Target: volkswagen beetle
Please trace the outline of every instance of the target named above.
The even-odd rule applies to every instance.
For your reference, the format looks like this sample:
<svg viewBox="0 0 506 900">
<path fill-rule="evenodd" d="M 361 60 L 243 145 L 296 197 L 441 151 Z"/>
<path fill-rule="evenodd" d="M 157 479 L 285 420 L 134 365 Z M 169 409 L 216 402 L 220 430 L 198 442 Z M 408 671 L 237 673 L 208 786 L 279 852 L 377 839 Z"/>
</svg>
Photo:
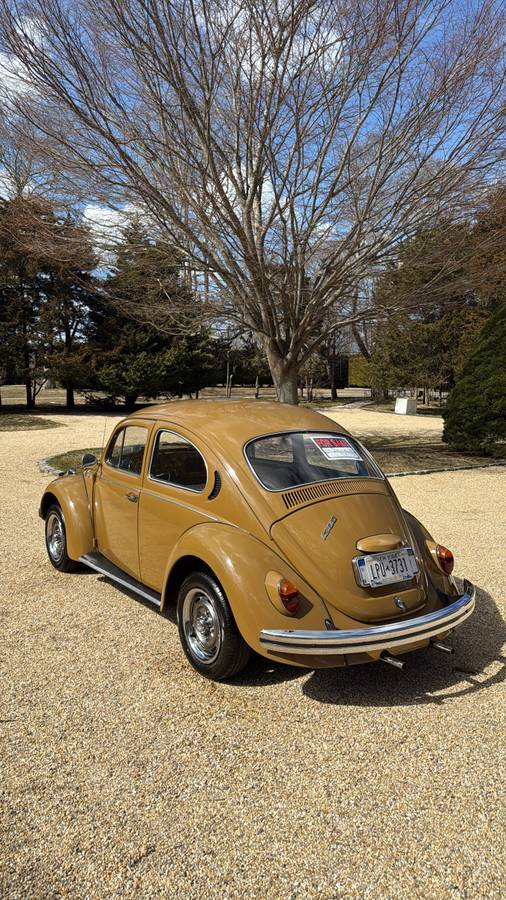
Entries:
<svg viewBox="0 0 506 900">
<path fill-rule="evenodd" d="M 208 678 L 225 679 L 242 670 L 252 650 L 270 659 L 308 668 L 339 666 L 382 660 L 403 669 L 402 654 L 430 646 L 453 652 L 442 640 L 473 613 L 476 589 L 467 581 L 460 594 L 452 577 L 453 555 L 435 541 L 422 524 L 402 508 L 381 469 L 361 443 L 336 423 L 315 411 L 262 401 L 181 401 L 147 407 L 117 424 L 100 459 L 85 455 L 82 474 L 68 473 L 49 484 L 40 503 L 49 560 L 56 569 L 69 573 L 83 563 L 164 610 L 175 603 L 181 644 L 191 665 Z"/>
</svg>

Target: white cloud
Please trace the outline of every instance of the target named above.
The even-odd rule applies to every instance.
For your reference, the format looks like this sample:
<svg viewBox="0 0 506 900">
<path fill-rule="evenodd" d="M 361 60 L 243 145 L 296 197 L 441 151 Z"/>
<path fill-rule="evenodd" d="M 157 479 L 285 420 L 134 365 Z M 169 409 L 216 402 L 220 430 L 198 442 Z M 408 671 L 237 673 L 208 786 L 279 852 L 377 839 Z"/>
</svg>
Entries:
<svg viewBox="0 0 506 900">
<path fill-rule="evenodd" d="M 1 167 L 0 170 L 0 199 L 7 200 L 13 197 L 16 192 L 15 185 L 10 175 L 5 168 Z"/>
<path fill-rule="evenodd" d="M 9 101 L 20 95 L 34 93 L 34 86 L 30 82 L 26 69 L 20 61 L 12 55 L 4 52 L 0 52 L 0 92 L 4 100 Z"/>
<path fill-rule="evenodd" d="M 83 210 L 83 221 L 88 226 L 98 242 L 105 244 L 115 243 L 114 242 L 128 223 L 131 214 L 127 209 L 121 210 L 111 208 L 95 203 L 88 203 Z"/>
<path fill-rule="evenodd" d="M 272 41 L 271 24 L 268 20 L 264 22 L 258 11 L 242 0 L 224 0 L 220 11 L 216 10 L 215 21 L 223 32 L 232 26 L 235 40 L 248 51 L 243 60 L 243 74 L 246 79 L 259 76 L 261 72 L 267 79 L 278 62 L 278 45 Z M 287 77 L 291 78 L 294 74 L 303 75 L 307 71 L 315 72 L 315 66 L 319 71 L 331 69 L 341 64 L 344 48 L 342 37 L 331 18 L 327 23 L 320 5 L 316 5 L 301 20 L 297 31 L 288 44 L 287 56 L 285 63 Z M 292 28 L 293 17 L 293 0 L 286 0 L 286 4 L 276 4 L 276 13 L 273 17 L 274 22 L 279 16 L 279 30 Z M 196 18 L 204 31 L 208 27 L 206 17 L 202 14 Z"/>
<path fill-rule="evenodd" d="M 41 20 L 33 17 L 25 16 L 18 20 L 16 28 L 17 33 L 31 43 L 38 47 L 42 47 L 44 39 L 44 32 Z"/>
<path fill-rule="evenodd" d="M 134 218 L 140 219 L 143 223 L 148 224 L 149 220 L 145 212 L 140 207 L 130 203 L 125 204 L 121 209 L 109 207 L 96 203 L 88 203 L 84 208 L 82 214 L 83 223 L 90 229 L 91 237 L 101 266 L 114 266 L 115 252 L 120 241 L 124 230 Z"/>
<path fill-rule="evenodd" d="M 13 54 L 1 51 L 0 56 L 0 95 L 6 103 L 19 96 L 36 93 L 36 88 L 25 65 Z M 33 18 L 25 17 L 19 20 L 16 30 L 19 35 L 29 45 L 42 48 L 43 34 L 39 23 Z"/>
</svg>

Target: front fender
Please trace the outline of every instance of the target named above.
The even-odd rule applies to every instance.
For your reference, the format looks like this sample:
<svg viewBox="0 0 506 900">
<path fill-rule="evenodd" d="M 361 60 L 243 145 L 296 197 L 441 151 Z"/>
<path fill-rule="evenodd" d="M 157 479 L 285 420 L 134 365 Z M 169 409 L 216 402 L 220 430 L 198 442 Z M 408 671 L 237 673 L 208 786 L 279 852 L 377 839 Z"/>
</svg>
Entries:
<svg viewBox="0 0 506 900">
<path fill-rule="evenodd" d="M 166 569 L 162 594 L 162 611 L 171 602 L 175 602 L 176 598 L 171 587 L 171 574 L 185 557 L 196 557 L 207 565 L 213 572 L 225 591 L 237 625 L 245 641 L 257 652 L 268 655 L 258 639 L 262 628 L 323 628 L 328 613 L 321 599 L 277 552 L 250 534 L 236 527 L 219 523 L 202 523 L 188 530 L 180 539 L 171 555 Z M 299 612 L 294 616 L 285 615 L 277 610 L 269 598 L 265 582 L 267 572 L 277 572 L 296 584 L 304 598 Z"/>
<path fill-rule="evenodd" d="M 69 475 L 59 477 L 48 485 L 42 497 L 39 509 L 39 515 L 44 518 L 49 507 L 55 501 L 60 505 L 65 521 L 67 541 L 67 551 L 70 558 L 77 561 L 82 555 L 90 552 L 94 547 L 94 540 L 90 500 L 91 496 L 92 480 L 91 476 L 75 475 Z"/>
</svg>

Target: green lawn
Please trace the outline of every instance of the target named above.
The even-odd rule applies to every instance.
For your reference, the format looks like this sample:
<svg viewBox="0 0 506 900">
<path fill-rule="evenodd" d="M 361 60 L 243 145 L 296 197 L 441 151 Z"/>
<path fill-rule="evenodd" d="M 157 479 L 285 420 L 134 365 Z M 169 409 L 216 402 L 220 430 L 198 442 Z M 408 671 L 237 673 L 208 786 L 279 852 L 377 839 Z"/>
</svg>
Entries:
<svg viewBox="0 0 506 900">
<path fill-rule="evenodd" d="M 102 448 L 84 448 L 65 452 L 53 456 L 46 459 L 46 463 L 50 466 L 60 471 L 65 471 L 69 469 L 74 469 L 79 472 L 82 468 L 82 458 L 85 453 L 91 453 L 99 458 L 102 452 Z"/>
</svg>

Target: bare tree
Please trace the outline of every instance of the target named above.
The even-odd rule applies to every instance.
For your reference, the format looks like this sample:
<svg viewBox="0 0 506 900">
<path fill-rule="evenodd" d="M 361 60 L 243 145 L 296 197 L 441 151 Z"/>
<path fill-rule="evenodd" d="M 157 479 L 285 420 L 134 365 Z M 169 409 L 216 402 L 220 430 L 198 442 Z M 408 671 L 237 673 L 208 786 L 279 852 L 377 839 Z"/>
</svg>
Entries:
<svg viewBox="0 0 506 900">
<path fill-rule="evenodd" d="M 121 206 L 128 202 L 144 209 L 171 246 L 181 250 L 203 288 L 202 315 L 223 317 L 259 335 L 281 400 L 297 403 L 297 369 L 327 334 L 331 310 L 334 331 L 375 315 L 372 305 L 357 308 L 355 287 L 395 253 L 399 241 L 442 216 L 457 220 L 472 209 L 498 161 L 504 98 L 504 8 L 494 0 L 204 0 L 52 0 L 2 0 L 1 49 L 16 76 L 17 88 L 7 79 L 9 100 L 44 140 L 58 164 L 74 181 L 92 185 L 95 196 Z"/>
</svg>

